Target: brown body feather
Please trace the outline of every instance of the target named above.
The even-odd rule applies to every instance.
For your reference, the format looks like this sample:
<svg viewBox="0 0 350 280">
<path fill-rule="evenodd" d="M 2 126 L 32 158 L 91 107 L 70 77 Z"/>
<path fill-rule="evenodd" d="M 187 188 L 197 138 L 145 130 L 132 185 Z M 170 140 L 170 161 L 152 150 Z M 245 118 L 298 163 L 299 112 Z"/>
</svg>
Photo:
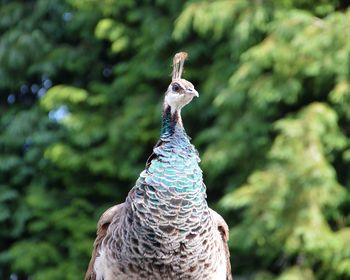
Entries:
<svg viewBox="0 0 350 280">
<path fill-rule="evenodd" d="M 99 253 L 98 253 L 101 246 L 102 242 L 105 237 L 107 233 L 108 228 L 113 218 L 118 217 L 120 217 L 124 211 L 123 210 L 125 204 L 123 203 L 111 207 L 104 212 L 101 216 L 99 220 L 97 225 L 96 238 L 94 242 L 94 245 L 91 259 L 89 263 L 88 268 L 85 275 L 85 280 L 96 280 L 96 274 L 94 270 L 94 266 L 96 258 L 97 258 Z"/>
<path fill-rule="evenodd" d="M 96 274 L 94 268 L 95 261 L 98 256 L 98 252 L 105 237 L 107 233 L 108 228 L 114 218 L 120 219 L 121 215 L 125 212 L 124 211 L 125 202 L 114 206 L 105 211 L 101 216 L 98 222 L 97 227 L 96 237 L 92 254 L 84 280 L 96 280 Z M 212 217 L 222 238 L 222 242 L 226 259 L 227 273 L 226 280 L 232 280 L 231 269 L 229 248 L 227 243 L 229 238 L 229 230 L 227 225 L 223 218 L 218 213 L 213 210 L 209 208 Z"/>
</svg>

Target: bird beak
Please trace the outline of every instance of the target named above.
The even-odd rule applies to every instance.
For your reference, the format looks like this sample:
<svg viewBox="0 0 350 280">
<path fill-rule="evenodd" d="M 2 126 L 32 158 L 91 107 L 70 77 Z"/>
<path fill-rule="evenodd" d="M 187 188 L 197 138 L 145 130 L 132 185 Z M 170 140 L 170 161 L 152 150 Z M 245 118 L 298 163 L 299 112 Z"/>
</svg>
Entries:
<svg viewBox="0 0 350 280">
<path fill-rule="evenodd" d="M 187 89 L 187 91 L 188 93 L 197 97 L 199 97 L 199 93 L 194 89 Z"/>
</svg>

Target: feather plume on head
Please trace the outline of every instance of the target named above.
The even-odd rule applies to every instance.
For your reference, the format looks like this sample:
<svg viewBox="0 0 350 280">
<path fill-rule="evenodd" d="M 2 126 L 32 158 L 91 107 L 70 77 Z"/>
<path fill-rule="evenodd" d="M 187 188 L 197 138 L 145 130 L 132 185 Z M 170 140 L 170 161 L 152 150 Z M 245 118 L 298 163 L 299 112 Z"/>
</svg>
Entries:
<svg viewBox="0 0 350 280">
<path fill-rule="evenodd" d="M 176 53 L 173 59 L 173 65 L 172 80 L 181 79 L 182 74 L 183 70 L 184 62 L 186 59 L 188 55 L 186 52 L 178 52 L 180 53 Z"/>
</svg>

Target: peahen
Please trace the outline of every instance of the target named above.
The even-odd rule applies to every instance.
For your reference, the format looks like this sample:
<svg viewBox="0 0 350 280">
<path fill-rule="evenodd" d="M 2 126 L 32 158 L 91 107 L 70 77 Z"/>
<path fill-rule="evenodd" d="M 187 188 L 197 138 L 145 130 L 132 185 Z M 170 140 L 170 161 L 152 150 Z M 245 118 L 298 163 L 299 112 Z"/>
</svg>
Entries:
<svg viewBox="0 0 350 280">
<path fill-rule="evenodd" d="M 131 189 L 124 203 L 112 207 L 102 214 L 97 226 L 97 234 L 91 260 L 84 280 L 173 279 L 224 280 L 232 279 L 227 241 L 228 237 L 228 226 L 220 215 L 208 207 L 206 200 L 206 188 L 203 182 L 202 172 L 198 164 L 199 160 L 198 152 L 190 142 L 182 123 L 180 110 L 198 94 L 191 82 L 181 78 L 183 67 L 187 54 L 182 52 L 174 55 L 172 80 L 165 94 L 162 116 L 161 136 L 138 179 L 135 186 Z"/>
</svg>

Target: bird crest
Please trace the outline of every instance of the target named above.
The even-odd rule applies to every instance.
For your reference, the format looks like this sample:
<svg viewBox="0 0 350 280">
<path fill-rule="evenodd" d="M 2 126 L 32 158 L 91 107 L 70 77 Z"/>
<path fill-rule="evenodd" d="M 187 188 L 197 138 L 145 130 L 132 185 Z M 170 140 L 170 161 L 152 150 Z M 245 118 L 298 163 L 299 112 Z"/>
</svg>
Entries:
<svg viewBox="0 0 350 280">
<path fill-rule="evenodd" d="M 172 78 L 173 82 L 175 80 L 181 79 L 182 74 L 183 70 L 184 62 L 186 59 L 188 55 L 186 52 L 178 52 L 180 53 L 176 53 L 173 59 L 173 67 Z"/>
</svg>

